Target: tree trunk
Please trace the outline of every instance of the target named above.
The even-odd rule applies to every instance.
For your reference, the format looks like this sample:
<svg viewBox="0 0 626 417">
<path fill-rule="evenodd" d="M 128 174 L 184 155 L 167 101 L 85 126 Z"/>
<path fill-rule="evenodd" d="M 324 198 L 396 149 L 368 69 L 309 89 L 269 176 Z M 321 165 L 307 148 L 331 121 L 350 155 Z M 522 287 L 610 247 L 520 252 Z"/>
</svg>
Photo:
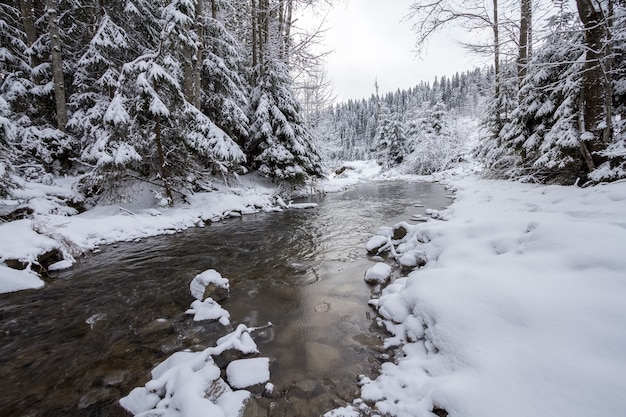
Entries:
<svg viewBox="0 0 626 417">
<path fill-rule="evenodd" d="M 161 129 L 160 118 L 157 116 L 155 119 L 155 140 L 157 147 L 157 152 L 159 163 L 159 169 L 161 177 L 166 194 L 166 196 L 169 200 L 169 205 L 173 204 L 173 197 L 172 192 L 169 185 L 168 179 L 169 177 L 162 144 L 161 135 Z"/>
<path fill-rule="evenodd" d="M 591 154 L 586 144 L 583 140 L 579 140 L 579 145 L 580 151 L 588 171 L 589 173 L 595 169 L 595 165 Z M 584 132 L 585 128 L 585 119 L 584 104 L 585 100 L 583 91 L 581 91 L 579 98 L 579 116 L 578 118 L 579 132 Z"/>
<path fill-rule="evenodd" d="M 501 120 L 500 107 L 501 106 L 500 99 L 501 81 L 499 56 L 500 56 L 499 30 L 498 15 L 498 0 L 493 0 L 493 20 L 494 50 L 495 93 L 495 97 L 497 105 L 496 122 L 498 123 L 498 127 L 500 127 Z"/>
<path fill-rule="evenodd" d="M 33 0 L 20 0 L 20 6 L 23 26 L 28 46 L 32 47 L 38 38 L 37 30 L 35 24 L 36 17 L 35 16 L 35 6 Z M 30 64 L 33 69 L 41 63 L 36 54 L 30 54 Z M 33 79 L 34 84 L 39 84 L 40 80 L 38 79 Z"/>
<path fill-rule="evenodd" d="M 57 120 L 57 126 L 59 130 L 65 132 L 67 121 L 68 120 L 64 80 L 60 33 L 58 26 L 58 17 L 56 7 L 53 0 L 46 0 L 50 40 L 52 68 Z"/>
<path fill-rule="evenodd" d="M 287 13 L 285 21 L 284 41 L 283 41 L 285 50 L 284 53 L 284 59 L 285 63 L 289 63 L 290 53 L 291 30 L 293 9 L 293 0 L 287 0 Z"/>
<path fill-rule="evenodd" d="M 613 134 L 612 122 L 613 102 L 613 73 L 613 29 L 614 9 L 614 0 L 608 0 L 608 14 L 606 18 L 606 45 L 603 60 L 604 60 L 605 88 L 605 118 L 606 126 L 603 133 L 603 141 L 605 146 L 607 146 L 611 143 Z"/>
<path fill-rule="evenodd" d="M 203 24 L 204 20 L 204 12 L 203 1 L 201 0 L 196 2 L 196 31 L 199 41 L 197 54 L 194 71 L 194 104 L 196 108 L 200 109 L 202 105 L 202 71 L 204 55 L 204 28 Z M 217 15 L 216 0 L 212 0 L 211 5 L 212 16 L 214 20 Z"/>
<path fill-rule="evenodd" d="M 195 67 L 195 63 L 192 51 L 184 51 L 183 74 L 183 85 L 185 98 L 187 102 L 191 103 L 195 103 L 195 89 L 194 87 L 195 75 L 194 71 Z"/>
<path fill-rule="evenodd" d="M 518 69 L 518 77 L 520 86 L 527 73 L 527 68 L 530 57 L 529 52 L 529 42 L 531 41 L 532 19 L 532 9 L 531 0 L 522 0 L 521 3 L 520 29 L 519 44 Z"/>
<path fill-rule="evenodd" d="M 251 0 L 251 20 L 252 42 L 252 66 L 254 69 L 257 65 L 258 61 L 257 49 L 258 49 L 258 16 L 257 4 L 256 0 Z"/>
<path fill-rule="evenodd" d="M 606 121 L 605 106 L 605 75 L 603 70 L 602 53 L 606 39 L 606 27 L 601 8 L 597 8 L 593 0 L 576 0 L 579 16 L 584 27 L 586 56 L 582 81 L 582 86 L 584 117 L 584 133 L 591 134 L 593 138 L 585 142 L 593 158 L 594 164 L 597 168 L 605 158 L 598 154 L 606 147 L 604 143 L 602 124 Z"/>
<path fill-rule="evenodd" d="M 278 58 L 282 60 L 284 56 L 285 52 L 284 35 L 285 14 L 284 0 L 279 0 L 278 21 L 278 26 L 277 30 L 279 38 L 279 45 Z"/>
</svg>

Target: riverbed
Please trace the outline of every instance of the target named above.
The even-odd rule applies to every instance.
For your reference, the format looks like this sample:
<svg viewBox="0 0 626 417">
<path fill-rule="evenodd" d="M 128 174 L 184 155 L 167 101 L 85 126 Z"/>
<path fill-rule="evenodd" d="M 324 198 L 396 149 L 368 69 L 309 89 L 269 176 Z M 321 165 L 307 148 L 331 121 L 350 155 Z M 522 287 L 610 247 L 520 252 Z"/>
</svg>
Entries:
<svg viewBox="0 0 626 417">
<path fill-rule="evenodd" d="M 258 326 L 270 322 L 274 325 L 255 335 L 260 354 L 270 358 L 271 381 L 276 388 L 272 398 L 257 398 L 260 411 L 277 416 L 320 415 L 355 398 L 358 393 L 357 375 L 374 376 L 383 357 L 380 330 L 373 325 L 374 312 L 367 305 L 373 289 L 363 281 L 363 273 L 372 263 L 363 245 L 379 226 L 408 220 L 411 214 L 422 214 L 426 208 L 442 209 L 449 203 L 444 186 L 428 183 L 383 182 L 363 184 L 346 191 L 306 199 L 319 205 L 313 209 L 253 214 L 170 235 L 108 246 L 79 260 L 72 269 L 52 274 L 53 281 L 43 289 L 0 295 L 0 408 L 5 416 L 99 416 L 126 415 L 116 402 L 133 388 L 147 383 L 152 368 L 176 351 L 186 349 L 199 350 L 211 345 L 229 330 L 217 323 L 196 322 L 183 314 L 192 300 L 188 284 L 196 274 L 213 267 L 230 280 L 231 296 L 220 304 L 231 313 L 231 323 Z"/>
</svg>

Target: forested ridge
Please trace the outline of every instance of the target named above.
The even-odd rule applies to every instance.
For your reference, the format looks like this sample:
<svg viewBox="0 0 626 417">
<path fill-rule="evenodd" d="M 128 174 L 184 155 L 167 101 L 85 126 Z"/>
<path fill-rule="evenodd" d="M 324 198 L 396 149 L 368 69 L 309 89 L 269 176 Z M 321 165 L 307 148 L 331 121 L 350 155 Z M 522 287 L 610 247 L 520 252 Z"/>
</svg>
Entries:
<svg viewBox="0 0 626 417">
<path fill-rule="evenodd" d="M 442 0 L 426 4 L 414 1 L 410 10 L 418 45 L 445 23 L 460 21 L 468 29 L 486 31 L 488 42 L 466 46 L 493 57 L 493 65 L 419 83 L 413 88 L 380 95 L 376 86 L 371 98 L 332 104 L 319 77 L 320 63 L 295 29 L 296 15 L 319 2 L 290 0 L 89 0 L 2 0 L 0 10 L 0 193 L 7 195 L 24 180 L 44 181 L 59 175 L 79 175 L 78 190 L 91 197 L 122 198 L 127 182 L 144 181 L 162 189 L 164 200 L 170 203 L 196 190 L 210 189 L 206 178 L 217 176 L 227 182 L 230 177 L 253 169 L 278 182 L 298 184 L 322 174 L 324 161 L 375 158 L 383 165 L 422 175 L 451 167 L 464 156 L 464 139 L 456 127 L 461 117 L 481 119 L 481 135 L 473 154 L 483 165 L 486 176 L 539 182 L 594 183 L 626 177 L 626 151 L 623 114 L 626 105 L 625 48 L 625 3 L 619 0 L 563 2 L 488 3 Z M 540 19 L 537 12 L 543 6 L 544 13 Z"/>
</svg>

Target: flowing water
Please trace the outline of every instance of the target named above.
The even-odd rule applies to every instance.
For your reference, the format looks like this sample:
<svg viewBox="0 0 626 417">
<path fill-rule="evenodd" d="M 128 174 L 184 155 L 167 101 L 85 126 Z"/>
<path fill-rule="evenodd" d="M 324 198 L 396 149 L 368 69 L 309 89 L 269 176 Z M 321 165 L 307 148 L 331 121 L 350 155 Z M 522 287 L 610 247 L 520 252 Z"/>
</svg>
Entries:
<svg viewBox="0 0 626 417">
<path fill-rule="evenodd" d="M 0 295 L 0 411 L 6 417 L 126 416 L 116 400 L 150 380 L 150 370 L 174 352 L 185 349 L 199 350 L 212 345 L 229 330 L 217 323 L 195 322 L 183 313 L 192 301 L 188 285 L 195 275 L 212 267 L 230 280 L 231 296 L 220 304 L 231 313 L 231 323 L 259 326 L 270 322 L 274 325 L 254 335 L 262 356 L 270 357 L 271 382 L 277 387 L 272 398 L 257 398 L 258 415 L 285 416 L 316 416 L 352 400 L 358 393 L 357 375 L 375 376 L 383 349 L 379 332 L 372 324 L 373 311 L 366 305 L 373 289 L 363 281 L 363 273 L 371 264 L 363 245 L 379 226 L 407 220 L 411 214 L 424 212 L 413 204 L 420 200 L 426 208 L 442 208 L 449 203 L 443 186 L 437 184 L 396 182 L 363 184 L 347 191 L 309 199 L 320 204 L 318 208 L 249 215 L 172 235 L 103 247 L 101 252 L 84 257 L 71 269 L 53 274 L 54 280 L 43 289 Z"/>
</svg>

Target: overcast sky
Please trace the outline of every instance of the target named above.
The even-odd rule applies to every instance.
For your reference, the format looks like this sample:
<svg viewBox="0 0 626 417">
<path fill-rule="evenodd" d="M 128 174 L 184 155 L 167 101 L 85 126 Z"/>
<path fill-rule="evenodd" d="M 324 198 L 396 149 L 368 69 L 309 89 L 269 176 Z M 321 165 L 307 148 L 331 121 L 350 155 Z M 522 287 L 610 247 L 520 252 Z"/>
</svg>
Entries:
<svg viewBox="0 0 626 417">
<path fill-rule="evenodd" d="M 332 28 L 326 35 L 326 45 L 335 51 L 327 58 L 327 69 L 334 86 L 338 101 L 368 97 L 374 92 L 374 82 L 377 78 L 381 93 L 412 87 L 422 81 L 432 82 L 435 76 L 446 76 L 482 65 L 480 59 L 467 53 L 454 42 L 453 35 L 444 31 L 431 40 L 425 52 L 419 57 L 415 56 L 414 47 L 415 37 L 411 29 L 411 23 L 405 19 L 413 0 L 349 0 L 337 5 L 331 11 L 327 21 Z"/>
</svg>

